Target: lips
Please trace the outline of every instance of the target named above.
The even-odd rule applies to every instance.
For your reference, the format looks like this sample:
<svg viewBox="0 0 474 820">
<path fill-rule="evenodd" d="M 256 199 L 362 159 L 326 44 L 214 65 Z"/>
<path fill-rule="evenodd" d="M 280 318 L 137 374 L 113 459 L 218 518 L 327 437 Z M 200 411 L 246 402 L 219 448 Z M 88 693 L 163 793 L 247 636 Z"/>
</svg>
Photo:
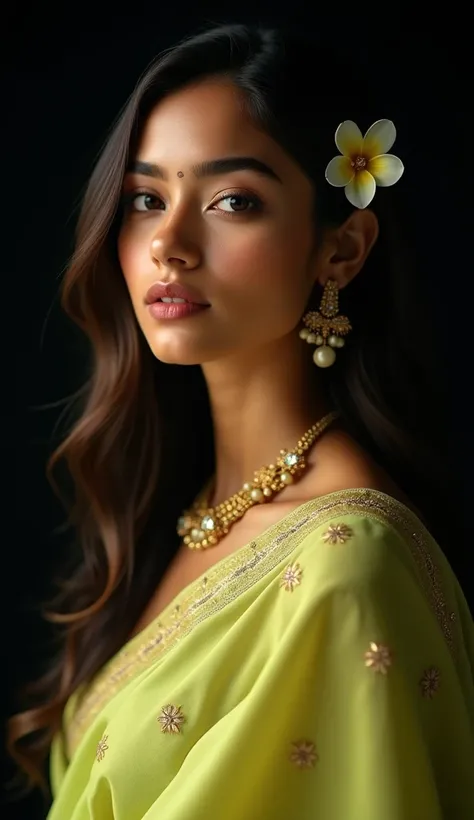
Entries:
<svg viewBox="0 0 474 820">
<path fill-rule="evenodd" d="M 145 299 L 147 305 L 152 304 L 159 301 L 163 298 L 178 298 L 183 299 L 190 304 L 205 305 L 209 304 L 195 291 L 191 288 L 183 286 L 177 283 L 172 284 L 166 283 L 156 283 L 148 289 Z"/>
</svg>

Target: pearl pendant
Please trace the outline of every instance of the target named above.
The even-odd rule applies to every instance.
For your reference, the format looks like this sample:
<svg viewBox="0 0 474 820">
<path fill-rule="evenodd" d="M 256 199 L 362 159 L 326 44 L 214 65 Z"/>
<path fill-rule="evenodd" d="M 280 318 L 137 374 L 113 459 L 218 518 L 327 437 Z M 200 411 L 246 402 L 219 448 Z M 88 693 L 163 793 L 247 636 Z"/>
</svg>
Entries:
<svg viewBox="0 0 474 820">
<path fill-rule="evenodd" d="M 315 364 L 319 367 L 324 368 L 331 366 L 334 362 L 336 358 L 336 354 L 333 348 L 325 345 L 324 345 L 316 349 L 313 355 L 313 360 Z"/>
<path fill-rule="evenodd" d="M 263 492 L 260 488 L 254 488 L 253 490 L 252 488 L 250 495 L 251 495 L 251 499 L 256 502 L 260 503 L 265 500 L 263 499 L 265 498 Z"/>
</svg>

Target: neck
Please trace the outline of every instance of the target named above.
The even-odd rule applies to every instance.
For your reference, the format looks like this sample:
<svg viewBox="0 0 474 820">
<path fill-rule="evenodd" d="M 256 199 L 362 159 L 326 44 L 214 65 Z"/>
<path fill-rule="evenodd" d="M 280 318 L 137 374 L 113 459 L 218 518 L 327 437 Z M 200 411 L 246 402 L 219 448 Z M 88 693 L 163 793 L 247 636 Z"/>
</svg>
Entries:
<svg viewBox="0 0 474 820">
<path fill-rule="evenodd" d="M 203 372 L 208 386 L 214 431 L 216 466 L 213 496 L 210 501 L 212 507 L 236 493 L 246 481 L 251 481 L 255 470 L 275 462 L 281 449 L 294 447 L 301 436 L 330 410 L 319 383 L 317 370 L 305 345 L 296 335 L 275 342 L 258 351 L 233 357 L 203 365 Z"/>
</svg>

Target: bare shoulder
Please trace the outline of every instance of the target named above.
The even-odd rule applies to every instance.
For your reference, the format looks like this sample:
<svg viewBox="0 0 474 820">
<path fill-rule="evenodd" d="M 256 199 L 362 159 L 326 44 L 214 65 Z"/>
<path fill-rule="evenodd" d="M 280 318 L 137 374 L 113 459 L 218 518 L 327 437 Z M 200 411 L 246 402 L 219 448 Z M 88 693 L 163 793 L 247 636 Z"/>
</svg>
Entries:
<svg viewBox="0 0 474 820">
<path fill-rule="evenodd" d="M 308 459 L 308 481 L 303 491 L 310 497 L 320 496 L 347 489 L 364 488 L 373 489 L 391 496 L 413 509 L 413 506 L 400 488 L 386 471 L 351 437 L 339 428 L 329 432 L 320 442 Z"/>
</svg>

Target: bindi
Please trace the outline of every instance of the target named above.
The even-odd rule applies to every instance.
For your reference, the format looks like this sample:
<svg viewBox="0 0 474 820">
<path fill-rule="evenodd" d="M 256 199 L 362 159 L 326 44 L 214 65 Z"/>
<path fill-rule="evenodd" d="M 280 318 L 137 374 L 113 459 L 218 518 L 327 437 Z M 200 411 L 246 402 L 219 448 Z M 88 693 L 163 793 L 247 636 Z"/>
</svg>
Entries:
<svg viewBox="0 0 474 820">
<path fill-rule="evenodd" d="M 182 171 L 178 171 L 177 174 L 177 176 L 181 178 L 184 177 L 184 173 Z"/>
</svg>

